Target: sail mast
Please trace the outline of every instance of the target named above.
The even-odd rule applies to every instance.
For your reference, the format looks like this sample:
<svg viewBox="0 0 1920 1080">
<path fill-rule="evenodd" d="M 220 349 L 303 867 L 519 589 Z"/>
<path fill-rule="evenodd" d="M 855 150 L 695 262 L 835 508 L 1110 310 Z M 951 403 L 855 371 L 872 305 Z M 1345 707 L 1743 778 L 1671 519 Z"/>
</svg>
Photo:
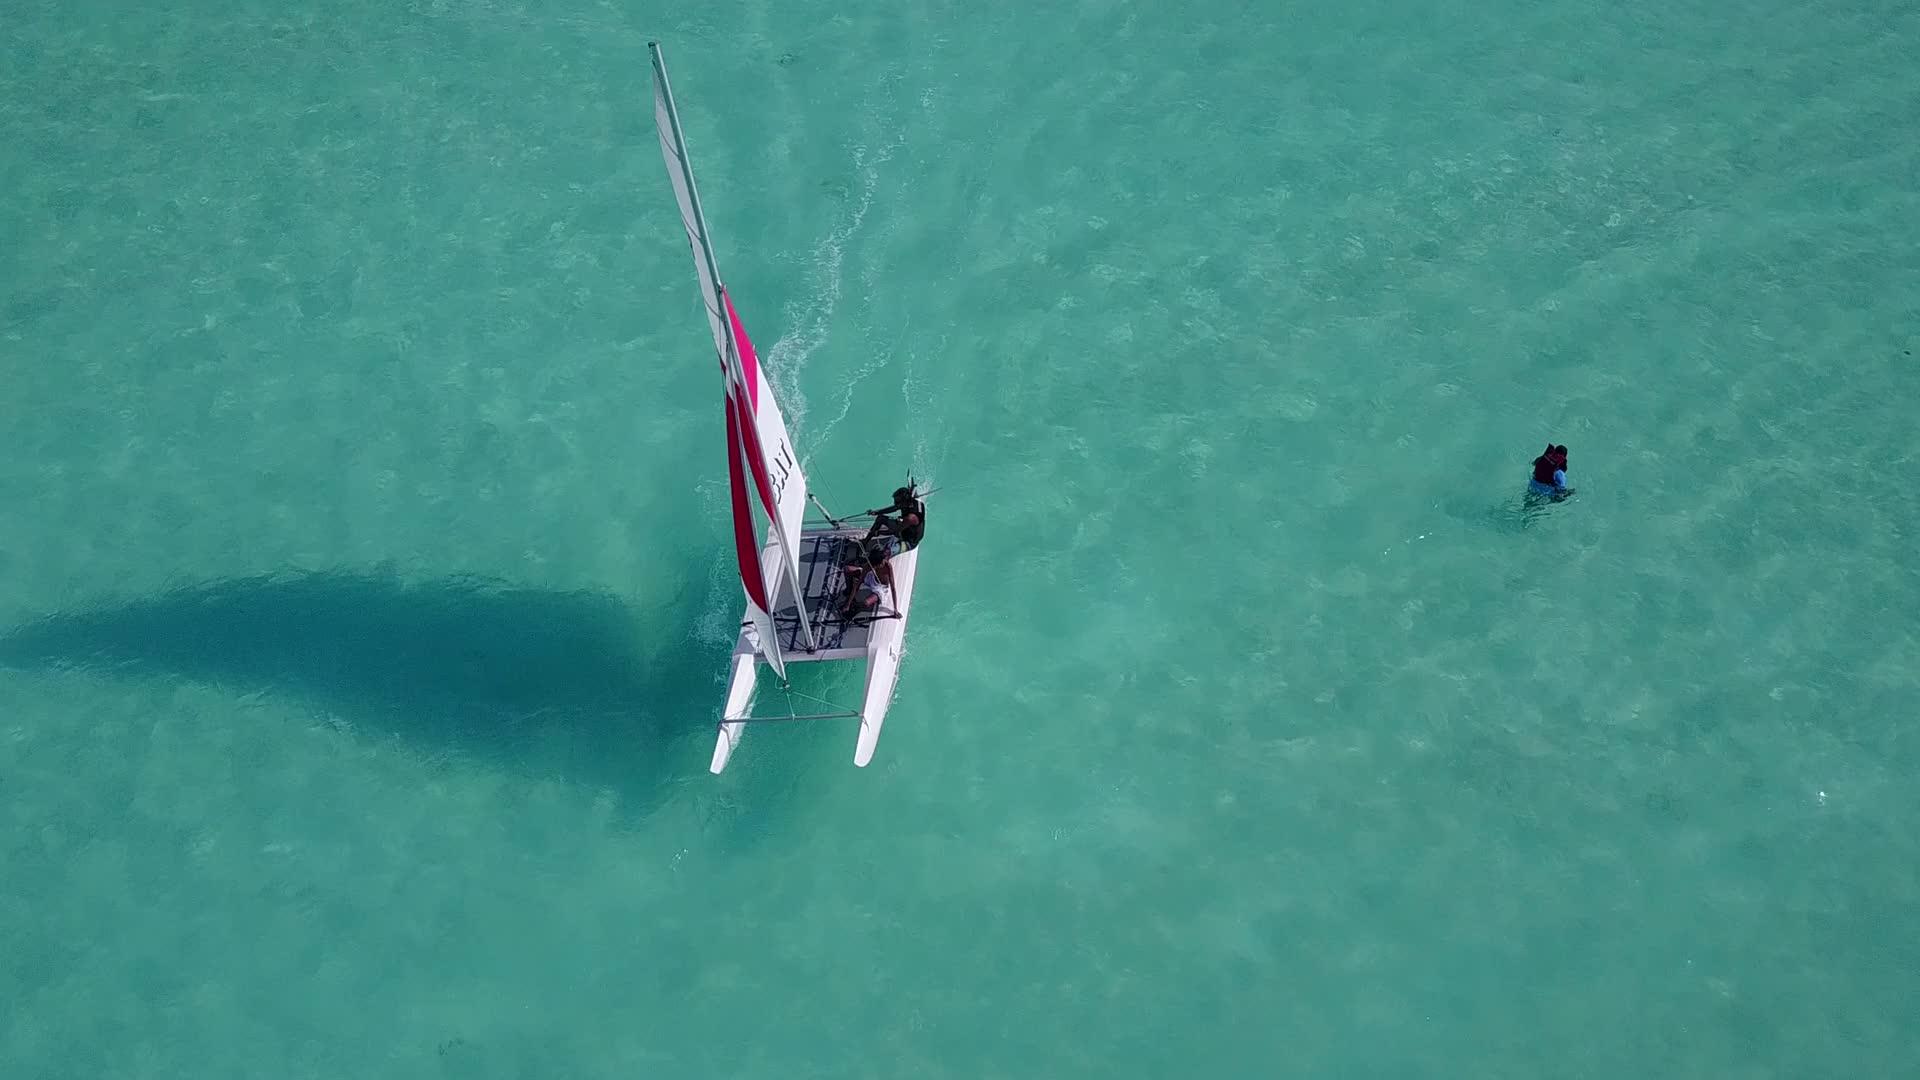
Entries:
<svg viewBox="0 0 1920 1080">
<path fill-rule="evenodd" d="M 648 42 L 656 80 L 656 121 L 662 128 L 663 146 L 687 231 L 695 251 L 703 301 L 720 359 L 732 411 L 737 403 L 741 423 L 731 424 L 734 446 L 750 465 L 755 490 L 769 517 L 772 532 L 781 551 L 782 578 L 791 591 L 799 619 L 803 647 L 810 651 L 816 648 L 805 594 L 798 577 L 797 538 L 788 535 L 798 524 L 798 515 L 785 513 L 782 499 L 769 497 L 762 429 L 773 432 L 782 457 L 792 458 L 778 406 L 766 392 L 768 417 L 761 417 L 759 405 L 764 379 L 756 361 L 742 355 L 742 347 L 750 350 L 719 274 L 708 228 L 700 202 L 661 49 L 657 42 Z M 779 604 L 779 580 L 767 584 L 767 625 L 759 628 L 768 661 L 784 679 L 777 637 L 772 631 L 771 608 Z M 747 557 L 742 553 L 742 571 L 747 572 Z M 751 560 L 757 569 L 759 562 L 757 550 Z"/>
<path fill-rule="evenodd" d="M 703 296 L 718 339 L 726 342 L 723 352 L 723 367 L 731 384 L 742 382 L 730 335 L 719 334 L 718 294 L 723 286 L 685 146 L 684 134 L 673 97 L 662 53 L 657 42 L 649 42 L 649 48 L 660 92 L 661 113 L 668 123 L 674 160 L 670 164 L 676 168 L 681 181 L 680 190 L 693 219 L 684 223 L 707 273 L 702 283 L 704 295 L 709 281 L 714 296 Z"/>
</svg>

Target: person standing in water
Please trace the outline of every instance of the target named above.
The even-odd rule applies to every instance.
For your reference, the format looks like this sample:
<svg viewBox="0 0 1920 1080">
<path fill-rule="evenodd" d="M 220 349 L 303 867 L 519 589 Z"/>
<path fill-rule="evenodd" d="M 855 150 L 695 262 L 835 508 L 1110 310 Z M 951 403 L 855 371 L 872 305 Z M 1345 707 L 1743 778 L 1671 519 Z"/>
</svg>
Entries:
<svg viewBox="0 0 1920 1080">
<path fill-rule="evenodd" d="M 1574 489 L 1568 485 L 1567 473 L 1568 463 L 1568 448 L 1564 445 L 1550 444 L 1544 453 L 1532 462 L 1532 473 L 1528 483 L 1528 494 L 1535 496 L 1543 496 L 1557 502 L 1574 495 Z"/>
</svg>

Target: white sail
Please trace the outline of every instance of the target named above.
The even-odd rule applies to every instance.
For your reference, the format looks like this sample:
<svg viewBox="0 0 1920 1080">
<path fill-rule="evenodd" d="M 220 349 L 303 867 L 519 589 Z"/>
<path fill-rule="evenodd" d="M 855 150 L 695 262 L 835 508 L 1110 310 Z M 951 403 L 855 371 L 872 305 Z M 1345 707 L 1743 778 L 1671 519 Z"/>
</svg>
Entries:
<svg viewBox="0 0 1920 1080">
<path fill-rule="evenodd" d="M 800 616 L 798 622 L 805 647 L 814 647 L 804 590 L 799 587 L 800 535 L 806 500 L 806 482 L 771 386 L 719 275 L 661 53 L 655 44 L 652 48 L 657 126 L 663 156 L 693 254 L 702 298 L 723 377 L 728 407 L 730 478 L 738 560 L 749 605 L 749 620 L 755 627 L 762 652 L 783 680 L 786 674 L 768 610 L 779 602 L 784 577 Z M 780 549 L 777 562 L 761 560 L 753 536 L 751 502 L 760 504 Z M 739 489 L 743 482 L 752 499 L 743 503 Z"/>
<path fill-rule="evenodd" d="M 777 565 L 764 560 L 756 544 L 747 465 L 747 443 L 751 437 L 750 422 L 745 419 L 747 407 L 730 385 L 726 398 L 726 427 L 728 451 L 729 501 L 737 564 L 747 601 L 746 624 L 751 627 L 752 640 L 780 679 L 785 680 L 785 666 L 772 613 L 780 593 Z"/>
</svg>

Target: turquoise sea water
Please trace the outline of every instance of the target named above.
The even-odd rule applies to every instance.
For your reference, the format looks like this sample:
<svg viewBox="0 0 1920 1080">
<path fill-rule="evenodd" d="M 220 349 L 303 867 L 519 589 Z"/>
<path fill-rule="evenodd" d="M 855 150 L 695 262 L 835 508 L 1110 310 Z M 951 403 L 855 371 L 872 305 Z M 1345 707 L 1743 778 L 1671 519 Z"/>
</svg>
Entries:
<svg viewBox="0 0 1920 1080">
<path fill-rule="evenodd" d="M 1896 3 L 1122 4 L 272 4 L 197 0 L 175 6 L 10 4 L 0 71 L 0 1071 L 3 1077 L 1255 1076 L 1890 1077 L 1918 1072 L 1920 597 L 1912 475 L 1920 340 L 1920 13 Z M 725 271 L 829 506 L 877 506 L 909 467 L 938 486 L 902 687 L 872 768 L 852 768 L 853 730 L 781 724 L 751 731 L 723 777 L 704 770 L 739 593 L 728 560 L 719 388 L 651 122 L 645 41 L 664 41 Z M 1519 508 L 1527 461 L 1549 440 L 1570 443 L 1578 499 L 1533 515 Z"/>
</svg>

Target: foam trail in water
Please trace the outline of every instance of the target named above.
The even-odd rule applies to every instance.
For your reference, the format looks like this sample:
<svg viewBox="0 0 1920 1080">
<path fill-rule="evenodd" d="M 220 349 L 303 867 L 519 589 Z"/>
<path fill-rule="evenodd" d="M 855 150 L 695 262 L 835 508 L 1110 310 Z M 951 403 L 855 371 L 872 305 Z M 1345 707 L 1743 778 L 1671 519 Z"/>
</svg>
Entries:
<svg viewBox="0 0 1920 1080">
<path fill-rule="evenodd" d="M 917 392 L 918 384 L 915 363 L 918 354 L 909 351 L 905 361 L 901 388 L 905 412 L 914 440 L 911 455 L 913 474 L 923 489 L 931 490 L 936 485 L 934 478 L 934 457 L 944 457 L 944 453 L 935 454 L 930 445 L 931 434 L 942 428 L 939 424 L 926 418 L 921 404 L 925 399 Z M 945 356 L 948 339 L 943 335 L 934 350 L 936 357 Z M 944 449 L 944 431 L 940 443 Z"/>
<path fill-rule="evenodd" d="M 842 386 L 841 409 L 833 418 L 823 425 L 815 437 L 816 443 L 824 443 L 836 426 L 850 414 L 856 390 L 868 379 L 886 367 L 895 353 L 899 352 L 911 325 L 903 328 L 900 341 L 890 350 L 877 353 Z"/>
<path fill-rule="evenodd" d="M 785 314 L 795 328 L 775 342 L 768 351 L 769 365 L 790 427 L 797 432 L 805 427 L 806 399 L 800 391 L 800 374 L 808 357 L 825 341 L 842 292 L 842 271 L 846 246 L 862 227 L 879 184 L 880 170 L 904 143 L 903 130 L 871 156 L 866 145 L 855 146 L 853 165 L 861 184 L 858 196 L 846 217 L 823 238 L 815 249 L 816 288 L 808 299 L 789 305 Z"/>
</svg>

